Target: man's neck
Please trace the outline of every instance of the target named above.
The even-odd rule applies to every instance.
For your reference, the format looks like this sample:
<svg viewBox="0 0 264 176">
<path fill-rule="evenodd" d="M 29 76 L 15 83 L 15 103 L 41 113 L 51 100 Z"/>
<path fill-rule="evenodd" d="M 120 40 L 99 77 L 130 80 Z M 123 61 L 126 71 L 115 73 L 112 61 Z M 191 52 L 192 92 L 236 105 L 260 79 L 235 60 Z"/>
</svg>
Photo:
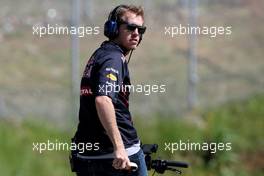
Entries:
<svg viewBox="0 0 264 176">
<path fill-rule="evenodd" d="M 120 44 L 121 43 L 116 40 L 112 40 L 112 42 L 114 42 L 116 44 L 122 49 L 124 56 L 127 56 L 129 54 L 130 50 L 127 49 Z"/>
</svg>

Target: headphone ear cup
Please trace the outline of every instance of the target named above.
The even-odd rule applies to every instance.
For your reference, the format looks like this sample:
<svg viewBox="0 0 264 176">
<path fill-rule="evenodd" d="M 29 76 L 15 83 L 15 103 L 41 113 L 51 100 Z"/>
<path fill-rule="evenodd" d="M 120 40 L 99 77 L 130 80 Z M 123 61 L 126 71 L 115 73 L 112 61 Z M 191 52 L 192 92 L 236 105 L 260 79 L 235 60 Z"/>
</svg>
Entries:
<svg viewBox="0 0 264 176">
<path fill-rule="evenodd" d="M 118 25 L 116 21 L 109 20 L 105 22 L 104 27 L 104 35 L 110 39 L 111 39 L 115 38 L 118 34 Z"/>
</svg>

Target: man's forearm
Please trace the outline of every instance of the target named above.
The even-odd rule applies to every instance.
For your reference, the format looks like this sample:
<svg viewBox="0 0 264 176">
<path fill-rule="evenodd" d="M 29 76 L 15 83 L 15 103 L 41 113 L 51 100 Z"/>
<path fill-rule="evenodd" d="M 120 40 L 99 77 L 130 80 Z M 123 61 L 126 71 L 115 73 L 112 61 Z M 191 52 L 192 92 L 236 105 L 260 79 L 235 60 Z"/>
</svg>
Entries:
<svg viewBox="0 0 264 176">
<path fill-rule="evenodd" d="M 99 118 L 111 141 L 114 147 L 114 149 L 124 149 L 124 145 L 118 128 L 117 125 L 114 107 L 112 101 L 109 97 L 105 96 L 97 96 L 95 100 L 96 107 Z"/>
</svg>

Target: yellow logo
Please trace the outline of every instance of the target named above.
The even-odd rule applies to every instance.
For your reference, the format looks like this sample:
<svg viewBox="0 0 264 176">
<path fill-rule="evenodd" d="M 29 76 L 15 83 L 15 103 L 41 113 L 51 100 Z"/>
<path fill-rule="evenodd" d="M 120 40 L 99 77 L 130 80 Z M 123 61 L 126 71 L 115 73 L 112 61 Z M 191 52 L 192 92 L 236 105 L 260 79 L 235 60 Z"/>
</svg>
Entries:
<svg viewBox="0 0 264 176">
<path fill-rule="evenodd" d="M 111 73 L 107 75 L 105 76 L 113 81 L 116 81 L 117 79 L 117 77 Z"/>
</svg>

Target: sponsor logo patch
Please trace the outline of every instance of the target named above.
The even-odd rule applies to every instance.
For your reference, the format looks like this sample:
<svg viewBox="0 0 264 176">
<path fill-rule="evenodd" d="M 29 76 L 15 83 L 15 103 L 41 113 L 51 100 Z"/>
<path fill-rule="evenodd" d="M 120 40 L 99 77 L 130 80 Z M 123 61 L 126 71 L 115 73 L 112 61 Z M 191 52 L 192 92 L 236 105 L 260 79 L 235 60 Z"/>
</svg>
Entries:
<svg viewBox="0 0 264 176">
<path fill-rule="evenodd" d="M 109 74 L 108 74 L 105 76 L 113 81 L 117 81 L 117 77 L 111 73 Z"/>
</svg>

